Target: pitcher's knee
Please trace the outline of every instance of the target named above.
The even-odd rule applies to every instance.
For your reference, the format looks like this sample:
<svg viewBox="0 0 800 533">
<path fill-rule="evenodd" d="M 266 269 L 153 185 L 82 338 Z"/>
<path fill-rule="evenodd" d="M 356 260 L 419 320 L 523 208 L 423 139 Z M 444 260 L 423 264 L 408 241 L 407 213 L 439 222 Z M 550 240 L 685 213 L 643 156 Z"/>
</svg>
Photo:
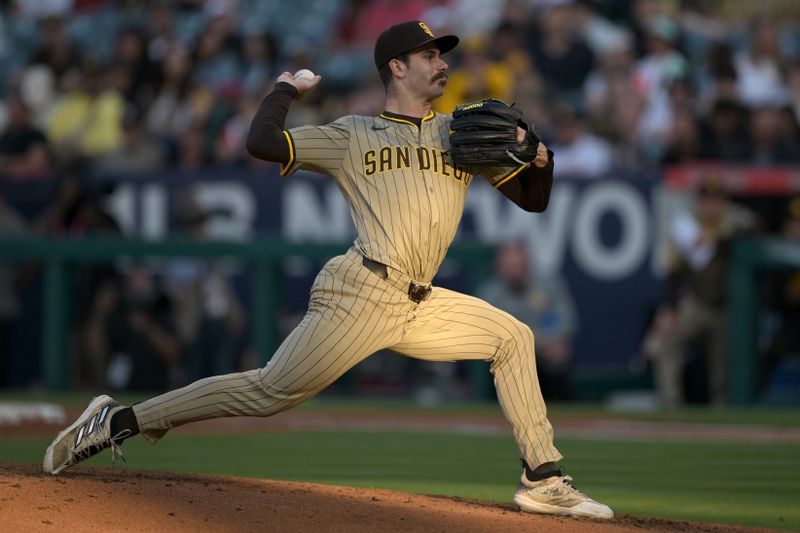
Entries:
<svg viewBox="0 0 800 533">
<path fill-rule="evenodd" d="M 275 400 L 282 402 L 290 403 L 294 405 L 301 403 L 315 394 L 315 392 L 309 389 L 304 382 L 296 381 L 289 383 L 280 383 L 285 380 L 283 375 L 270 371 L 270 366 L 261 369 L 258 378 L 258 382 L 263 392 L 269 397 Z"/>
<path fill-rule="evenodd" d="M 509 351 L 517 353 L 524 356 L 528 355 L 532 356 L 534 351 L 534 336 L 531 328 L 522 322 L 516 321 L 515 326 L 510 332 L 508 342 L 510 350 Z"/>
<path fill-rule="evenodd" d="M 531 328 L 521 322 L 516 321 L 513 328 L 506 329 L 499 339 L 500 343 L 494 362 L 497 363 L 505 360 L 519 358 L 529 358 L 534 359 L 534 336 Z"/>
<path fill-rule="evenodd" d="M 534 344 L 534 335 L 532 329 L 528 326 L 520 322 L 520 333 L 519 337 L 523 342 L 523 350 L 533 352 Z"/>
</svg>

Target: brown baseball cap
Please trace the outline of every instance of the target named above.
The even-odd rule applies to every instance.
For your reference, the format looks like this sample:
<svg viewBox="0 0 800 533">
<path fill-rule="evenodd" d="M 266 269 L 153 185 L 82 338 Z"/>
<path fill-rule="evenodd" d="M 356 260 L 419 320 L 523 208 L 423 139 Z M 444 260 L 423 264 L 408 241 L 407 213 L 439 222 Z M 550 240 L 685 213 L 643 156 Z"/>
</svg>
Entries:
<svg viewBox="0 0 800 533">
<path fill-rule="evenodd" d="M 459 41 L 458 36 L 450 35 L 436 37 L 423 21 L 413 20 L 391 26 L 380 35 L 376 41 L 374 53 L 375 66 L 379 69 L 392 59 L 426 44 L 434 42 L 442 54 L 455 48 Z"/>
</svg>

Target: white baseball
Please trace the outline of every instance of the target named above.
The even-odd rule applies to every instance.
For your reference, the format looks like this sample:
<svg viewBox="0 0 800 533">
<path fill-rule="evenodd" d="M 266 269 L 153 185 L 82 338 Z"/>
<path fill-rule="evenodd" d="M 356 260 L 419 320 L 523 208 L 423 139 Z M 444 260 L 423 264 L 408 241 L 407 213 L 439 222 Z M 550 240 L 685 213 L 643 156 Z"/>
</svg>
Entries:
<svg viewBox="0 0 800 533">
<path fill-rule="evenodd" d="M 302 69 L 298 71 L 293 75 L 293 79 L 297 80 L 298 79 L 309 78 L 309 79 L 314 77 L 316 75 L 310 70 L 306 69 Z"/>
</svg>

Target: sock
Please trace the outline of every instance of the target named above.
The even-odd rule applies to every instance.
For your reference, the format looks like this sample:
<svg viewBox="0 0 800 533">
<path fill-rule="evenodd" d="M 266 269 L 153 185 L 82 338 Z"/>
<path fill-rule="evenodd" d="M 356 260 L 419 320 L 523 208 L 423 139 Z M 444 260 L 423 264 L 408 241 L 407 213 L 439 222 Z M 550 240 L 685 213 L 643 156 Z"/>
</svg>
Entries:
<svg viewBox="0 0 800 533">
<path fill-rule="evenodd" d="M 532 469 L 523 458 L 522 463 L 525 470 L 526 478 L 530 481 L 539 481 L 550 477 L 563 475 L 561 470 L 555 462 L 550 462 L 544 463 L 533 469 Z"/>
<path fill-rule="evenodd" d="M 139 427 L 134 413 L 131 407 L 120 410 L 113 415 L 110 421 L 110 432 L 112 436 L 117 435 L 122 431 L 129 430 L 130 434 L 118 440 L 119 443 L 126 439 L 139 433 Z"/>
</svg>

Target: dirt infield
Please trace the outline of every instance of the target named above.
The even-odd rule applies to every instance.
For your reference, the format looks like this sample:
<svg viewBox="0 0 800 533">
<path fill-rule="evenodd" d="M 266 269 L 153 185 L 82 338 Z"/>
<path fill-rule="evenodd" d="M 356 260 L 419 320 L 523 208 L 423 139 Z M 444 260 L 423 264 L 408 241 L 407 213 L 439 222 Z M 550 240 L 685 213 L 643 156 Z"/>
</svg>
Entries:
<svg viewBox="0 0 800 533">
<path fill-rule="evenodd" d="M 119 470 L 79 468 L 56 477 L 42 474 L 38 465 L 0 464 L 0 531 L 272 531 L 377 532 L 381 531 L 428 532 L 464 531 L 469 532 L 537 531 L 556 532 L 714 532 L 721 533 L 769 531 L 742 527 L 625 516 L 608 523 L 522 514 L 511 504 L 419 495 L 375 489 L 363 489 L 289 482 Z M 369 430 L 444 431 L 463 434 L 507 435 L 507 423 L 500 414 L 461 414 L 310 412 L 295 411 L 270 418 L 233 418 L 202 422 L 175 429 L 177 433 L 212 433 L 236 431 Z M 800 442 L 800 430 L 794 428 L 639 422 L 563 417 L 553 421 L 559 435 L 581 438 L 671 439 L 682 441 Z M 4 438 L 52 436 L 81 410 L 76 407 L 67 409 L 58 420 L 28 418 L 0 426 Z"/>
<path fill-rule="evenodd" d="M 428 496 L 375 489 L 367 489 L 265 480 L 83 468 L 57 476 L 43 475 L 38 465 L 0 464 L 0 514 L 3 531 L 134 531 L 138 532 L 163 531 L 196 533 L 201 531 L 362 532 L 402 531 L 407 532 L 505 532 L 544 531 L 553 533 L 698 532 L 714 533 L 765 532 L 770 530 L 624 516 L 608 522 L 551 517 L 520 513 L 510 504 Z"/>
</svg>

